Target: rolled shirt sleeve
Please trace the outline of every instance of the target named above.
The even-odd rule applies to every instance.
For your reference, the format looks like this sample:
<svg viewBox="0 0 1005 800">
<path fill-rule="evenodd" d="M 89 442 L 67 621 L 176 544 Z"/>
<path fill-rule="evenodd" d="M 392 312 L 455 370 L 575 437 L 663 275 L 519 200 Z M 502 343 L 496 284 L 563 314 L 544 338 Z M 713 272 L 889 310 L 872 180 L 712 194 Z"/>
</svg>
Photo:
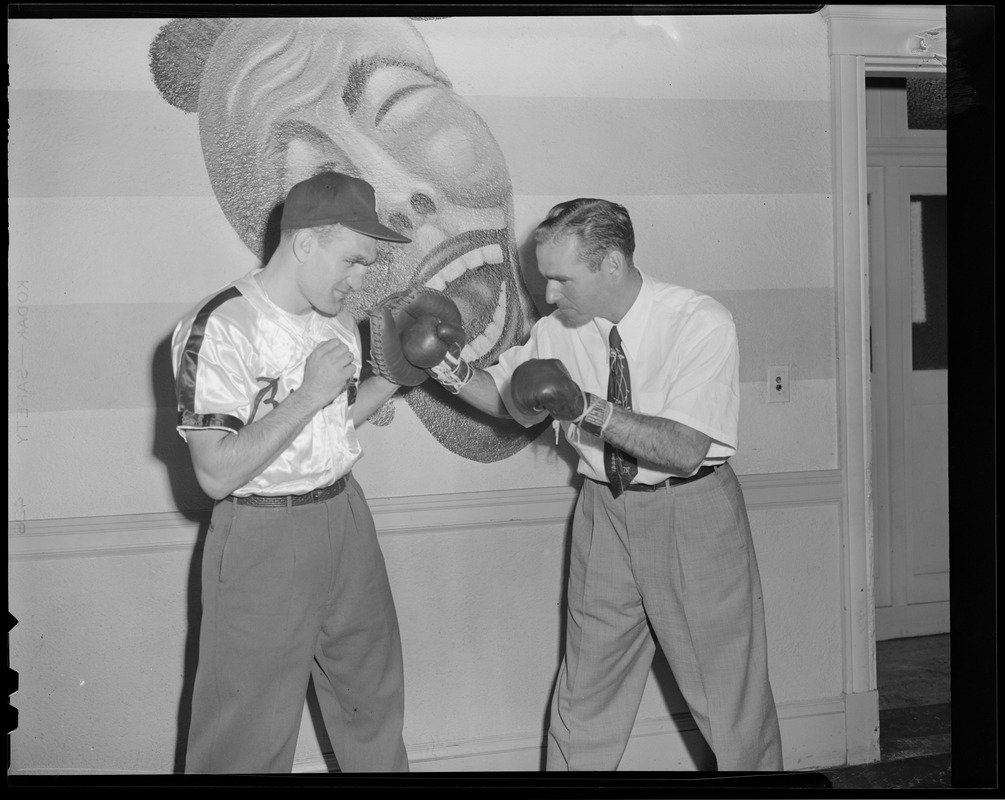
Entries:
<svg viewBox="0 0 1005 800">
<path fill-rule="evenodd" d="M 693 342 L 683 353 L 679 363 L 672 371 L 662 407 L 656 415 L 682 423 L 709 436 L 713 441 L 707 458 L 725 458 L 735 454 L 737 445 L 739 408 L 738 379 L 739 354 L 735 332 L 732 321 L 722 321 Z"/>
</svg>

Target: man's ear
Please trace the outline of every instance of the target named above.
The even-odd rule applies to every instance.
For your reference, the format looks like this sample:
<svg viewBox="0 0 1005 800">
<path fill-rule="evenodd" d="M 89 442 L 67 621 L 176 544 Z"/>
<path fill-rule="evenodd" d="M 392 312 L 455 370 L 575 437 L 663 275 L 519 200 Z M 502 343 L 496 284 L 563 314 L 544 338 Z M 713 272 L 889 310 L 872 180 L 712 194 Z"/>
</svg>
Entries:
<svg viewBox="0 0 1005 800">
<path fill-rule="evenodd" d="M 622 252 L 616 249 L 608 252 L 602 261 L 601 268 L 609 273 L 611 277 L 616 277 L 625 271 L 627 262 Z"/>
<path fill-rule="evenodd" d="M 297 259 L 302 262 L 308 258 L 317 246 L 318 240 L 313 230 L 309 228 L 304 228 L 296 231 L 293 236 L 291 244 L 292 252 Z"/>
</svg>

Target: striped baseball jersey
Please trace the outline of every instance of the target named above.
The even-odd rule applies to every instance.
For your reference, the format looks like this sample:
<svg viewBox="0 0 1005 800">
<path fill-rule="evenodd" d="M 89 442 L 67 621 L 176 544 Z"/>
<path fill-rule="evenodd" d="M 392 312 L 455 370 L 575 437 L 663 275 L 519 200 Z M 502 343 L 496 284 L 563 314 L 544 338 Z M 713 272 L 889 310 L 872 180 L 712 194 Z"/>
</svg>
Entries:
<svg viewBox="0 0 1005 800">
<path fill-rule="evenodd" d="M 257 269 L 203 300 L 176 325 L 172 341 L 172 358 L 175 375 L 179 417 L 177 429 L 184 439 L 191 430 L 212 429 L 234 432 L 262 418 L 302 384 L 307 356 L 319 345 L 335 337 L 343 342 L 353 354 L 355 378 L 348 389 L 315 415 L 284 452 L 257 476 L 235 491 L 234 495 L 273 495 L 302 494 L 328 485 L 349 472 L 362 453 L 355 431 L 350 410 L 362 364 L 356 333 L 334 318 L 313 312 L 301 316 L 290 314 L 271 302 L 256 278 Z"/>
</svg>

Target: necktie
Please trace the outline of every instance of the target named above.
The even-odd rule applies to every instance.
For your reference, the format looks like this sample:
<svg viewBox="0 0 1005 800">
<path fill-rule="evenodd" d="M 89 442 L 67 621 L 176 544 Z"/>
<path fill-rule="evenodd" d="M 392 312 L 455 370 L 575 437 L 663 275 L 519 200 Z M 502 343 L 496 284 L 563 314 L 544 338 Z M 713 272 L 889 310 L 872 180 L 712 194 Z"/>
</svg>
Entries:
<svg viewBox="0 0 1005 800">
<path fill-rule="evenodd" d="M 608 400 L 627 409 L 632 409 L 630 376 L 625 354 L 622 348 L 621 338 L 616 326 L 611 329 L 609 340 L 609 360 L 610 370 L 608 390 Z M 604 454 L 605 458 L 605 468 L 613 496 L 618 497 L 633 480 L 638 471 L 636 458 L 605 442 Z"/>
</svg>

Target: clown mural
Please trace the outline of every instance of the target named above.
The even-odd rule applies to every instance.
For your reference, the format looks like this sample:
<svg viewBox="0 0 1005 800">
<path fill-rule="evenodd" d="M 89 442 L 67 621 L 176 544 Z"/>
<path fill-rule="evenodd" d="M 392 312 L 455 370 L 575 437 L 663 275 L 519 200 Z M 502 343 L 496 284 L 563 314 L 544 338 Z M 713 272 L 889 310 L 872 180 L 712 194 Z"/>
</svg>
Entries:
<svg viewBox="0 0 1005 800">
<path fill-rule="evenodd" d="M 161 95 L 175 107 L 198 114 L 201 144 L 210 181 L 223 212 L 246 246 L 264 261 L 276 229 L 276 209 L 292 185 L 320 171 L 334 170 L 363 178 L 375 187 L 382 222 L 412 238 L 412 244 L 381 248 L 361 291 L 349 296 L 348 305 L 358 322 L 365 322 L 370 308 L 388 294 L 421 284 L 446 292 L 463 314 L 467 344 L 462 356 L 477 366 L 492 365 L 503 350 L 523 342 L 537 315 L 521 275 L 514 230 L 512 188 L 505 160 L 488 127 L 437 68 L 424 39 L 407 18 L 182 19 L 166 24 L 150 46 L 151 72 Z M 446 449 L 465 458 L 485 463 L 503 460 L 530 444 L 548 423 L 526 430 L 516 422 L 486 418 L 447 394 L 434 380 L 401 393 L 426 428 Z M 377 424 L 391 424 L 394 407 L 389 402 L 372 420 Z"/>
</svg>

